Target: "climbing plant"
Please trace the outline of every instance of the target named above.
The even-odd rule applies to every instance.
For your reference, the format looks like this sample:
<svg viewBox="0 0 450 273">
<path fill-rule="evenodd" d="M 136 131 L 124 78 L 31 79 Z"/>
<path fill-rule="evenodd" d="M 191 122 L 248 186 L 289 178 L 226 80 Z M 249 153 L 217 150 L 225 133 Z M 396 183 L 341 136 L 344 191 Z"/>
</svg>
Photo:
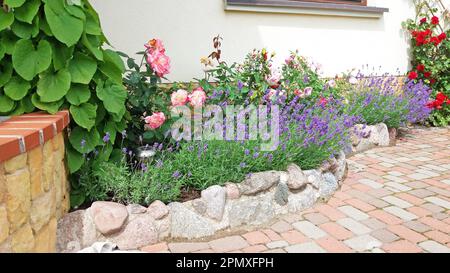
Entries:
<svg viewBox="0 0 450 273">
<path fill-rule="evenodd" d="M 107 160 L 113 152 L 117 133 L 125 129 L 126 123 L 124 118 L 127 93 L 122 83 L 122 75 L 125 70 L 121 57 L 113 50 L 101 48 L 108 42 L 102 31 L 98 15 L 87 0 L 2 0 L 0 4 L 0 115 L 16 115 L 41 110 L 51 113 L 67 108 L 71 112 L 72 123 L 68 139 L 67 152 L 68 165 L 70 173 L 76 173 L 86 162 L 85 155 L 101 148 L 103 152 L 100 160 Z M 77 195 L 77 187 L 75 183 L 73 192 Z M 109 136 L 105 142 L 104 135 Z"/>
</svg>

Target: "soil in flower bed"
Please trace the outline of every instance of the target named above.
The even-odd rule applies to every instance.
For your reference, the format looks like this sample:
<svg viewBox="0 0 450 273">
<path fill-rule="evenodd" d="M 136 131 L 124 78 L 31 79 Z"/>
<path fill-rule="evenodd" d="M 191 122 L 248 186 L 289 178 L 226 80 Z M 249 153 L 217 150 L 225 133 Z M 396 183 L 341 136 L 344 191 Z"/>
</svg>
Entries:
<svg viewBox="0 0 450 273">
<path fill-rule="evenodd" d="M 179 202 L 184 202 L 196 199 L 201 197 L 201 191 L 188 187 L 183 187 L 181 190 L 180 199 L 179 197 Z"/>
</svg>

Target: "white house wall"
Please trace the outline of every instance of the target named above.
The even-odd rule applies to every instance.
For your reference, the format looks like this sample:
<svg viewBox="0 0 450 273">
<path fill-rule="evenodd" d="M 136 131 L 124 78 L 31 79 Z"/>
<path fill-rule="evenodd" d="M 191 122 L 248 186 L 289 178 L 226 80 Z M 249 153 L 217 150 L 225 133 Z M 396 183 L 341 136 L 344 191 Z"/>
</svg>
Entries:
<svg viewBox="0 0 450 273">
<path fill-rule="evenodd" d="M 387 8 L 391 10 L 378 19 L 370 18 L 344 17 L 311 15 L 239 12 L 224 11 L 224 0 L 90 0 L 100 15 L 105 34 L 116 49 L 131 54 L 142 50 L 145 42 L 154 37 L 162 39 L 167 49 L 167 54 L 171 57 L 172 71 L 167 77 L 172 81 L 188 81 L 194 78 L 203 76 L 199 59 L 212 51 L 212 38 L 219 33 L 224 38 L 222 59 L 228 62 L 241 61 L 245 54 L 254 48 L 266 48 L 277 53 L 277 62 L 283 61 L 291 50 L 299 49 L 301 54 L 309 57 L 322 65 L 324 76 L 329 76 L 368 64 L 371 67 L 381 68 L 384 72 L 397 73 L 397 68 L 402 74 L 408 70 L 408 40 L 401 26 L 401 22 L 415 15 L 412 0 L 369 0 L 367 5 Z"/>
</svg>

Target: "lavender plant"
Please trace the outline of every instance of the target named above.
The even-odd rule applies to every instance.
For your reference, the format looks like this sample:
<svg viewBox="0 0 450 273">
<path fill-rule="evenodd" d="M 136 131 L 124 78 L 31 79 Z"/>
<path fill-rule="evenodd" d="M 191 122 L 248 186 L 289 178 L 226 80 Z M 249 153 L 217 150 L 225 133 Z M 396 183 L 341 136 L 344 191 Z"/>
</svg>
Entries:
<svg viewBox="0 0 450 273">
<path fill-rule="evenodd" d="M 408 123 L 415 123 L 423 121 L 428 117 L 430 110 L 426 105 L 429 100 L 431 90 L 421 82 L 416 83 L 412 81 L 406 82 L 402 79 L 386 75 L 376 77 L 364 78 L 361 74 L 356 77 L 360 80 L 345 92 L 347 103 L 346 112 L 351 115 L 359 117 L 359 123 L 370 125 L 380 123 L 384 123 L 391 128 L 397 128 Z"/>
</svg>

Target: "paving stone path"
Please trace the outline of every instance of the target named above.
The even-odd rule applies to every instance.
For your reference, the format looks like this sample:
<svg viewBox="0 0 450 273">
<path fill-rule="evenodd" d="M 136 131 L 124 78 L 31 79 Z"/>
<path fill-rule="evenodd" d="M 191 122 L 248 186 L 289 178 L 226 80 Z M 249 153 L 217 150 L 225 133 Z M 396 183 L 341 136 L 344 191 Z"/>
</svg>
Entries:
<svg viewBox="0 0 450 273">
<path fill-rule="evenodd" d="M 251 252 L 292 253 L 315 252 L 450 252 L 450 129 L 414 129 L 397 142 L 397 146 L 393 147 L 374 149 L 349 158 L 350 172 L 340 190 L 326 203 L 319 203 L 313 208 L 298 214 L 285 215 L 268 227 L 253 231 L 228 234 L 205 241 L 165 243 L 148 246 L 140 249 L 147 252 Z"/>
</svg>

